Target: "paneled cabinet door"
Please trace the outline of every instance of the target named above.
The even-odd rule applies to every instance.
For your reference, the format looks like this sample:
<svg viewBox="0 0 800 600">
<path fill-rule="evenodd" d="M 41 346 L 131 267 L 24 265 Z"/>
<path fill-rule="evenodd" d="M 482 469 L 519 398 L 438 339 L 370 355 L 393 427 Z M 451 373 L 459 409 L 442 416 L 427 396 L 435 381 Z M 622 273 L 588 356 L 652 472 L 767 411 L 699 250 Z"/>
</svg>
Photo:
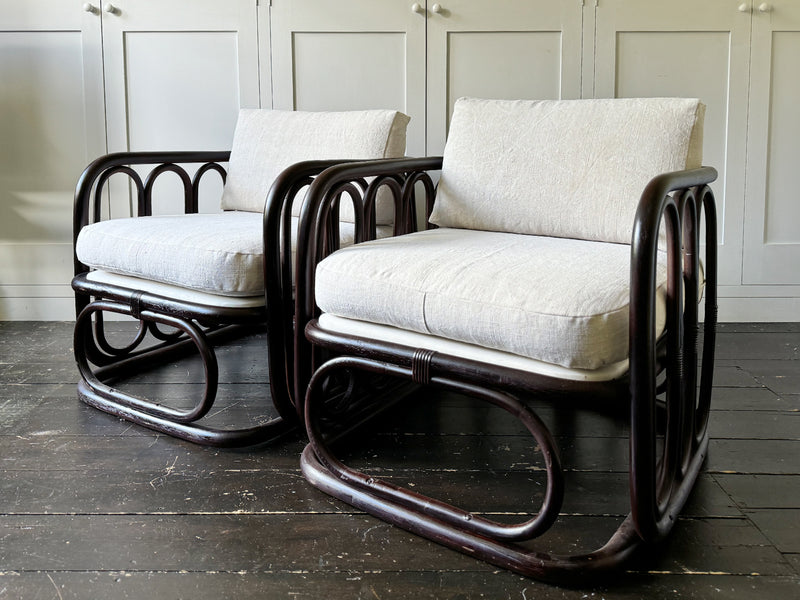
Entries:
<svg viewBox="0 0 800 600">
<path fill-rule="evenodd" d="M 443 151 L 453 105 L 457 98 L 464 96 L 511 99 L 554 99 L 579 98 L 581 93 L 582 10 L 580 1 L 508 0 L 477 2 L 470 0 L 443 0 L 439 3 L 428 2 L 426 15 L 428 43 L 427 152 L 434 155 Z"/>
<path fill-rule="evenodd" d="M 750 119 L 748 125 L 748 148 L 743 279 L 745 284 L 800 285 L 800 186 L 797 179 L 800 166 L 800 126 L 798 62 L 800 58 L 800 3 L 794 0 L 770 0 L 770 2 L 754 2 L 751 68 L 750 103 Z M 795 319 L 800 319 L 800 314 L 794 314 Z"/>
<path fill-rule="evenodd" d="M 744 213 L 744 179 L 747 113 L 748 48 L 750 33 L 750 2 L 675 0 L 671 2 L 643 2 L 639 0 L 601 0 L 596 11 L 596 44 L 594 72 L 594 96 L 599 97 L 677 96 L 698 97 L 707 105 L 704 133 L 704 163 L 719 170 L 719 179 L 713 186 L 718 204 L 720 252 L 720 284 L 739 285 L 741 278 L 742 224 Z"/>
<path fill-rule="evenodd" d="M 408 130 L 407 155 L 424 155 L 425 115 L 424 111 L 425 83 L 425 2 L 417 3 L 405 0 L 347 0 L 340 2 L 325 0 L 273 0 L 271 10 L 273 105 L 275 109 L 320 111 L 329 110 L 396 109 L 412 117 Z"/>
<path fill-rule="evenodd" d="M 259 79 L 257 13 L 256 0 L 170 0 L 111 0 L 103 5 L 103 38 L 109 151 L 182 150 L 225 150 L 230 148 L 239 107 L 259 107 Z M 129 198 L 114 187 L 111 196 L 111 217 L 130 215 Z M 218 209 L 218 197 L 212 194 L 208 199 L 201 198 L 201 211 Z M 161 206 L 157 197 L 154 212 L 175 211 L 175 206 Z M 164 188 L 161 198 L 169 196 Z"/>
<path fill-rule="evenodd" d="M 72 273 L 72 208 L 75 183 L 87 161 L 105 151 L 100 12 L 95 5 L 60 0 L 0 0 L 0 319 L 68 319 L 72 314 L 69 283 Z"/>
</svg>

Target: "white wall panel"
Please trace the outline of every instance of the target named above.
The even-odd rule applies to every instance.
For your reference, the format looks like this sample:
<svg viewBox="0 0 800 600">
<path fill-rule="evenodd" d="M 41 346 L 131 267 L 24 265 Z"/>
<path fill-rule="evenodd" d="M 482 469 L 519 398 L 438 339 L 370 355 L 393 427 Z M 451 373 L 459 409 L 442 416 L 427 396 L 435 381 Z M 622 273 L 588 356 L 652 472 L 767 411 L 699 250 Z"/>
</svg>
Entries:
<svg viewBox="0 0 800 600">
<path fill-rule="evenodd" d="M 335 110 L 355 110 L 404 106 L 406 91 L 406 35 L 402 32 L 295 32 L 292 39 L 294 74 L 293 89 L 295 109 L 312 111 Z"/>
<path fill-rule="evenodd" d="M 350 0 L 341 4 L 324 0 L 273 0 L 271 9 L 272 73 L 273 108 L 287 110 L 339 110 L 392 109 L 400 111 L 412 117 L 407 132 L 407 155 L 425 155 L 425 17 L 410 10 L 413 3 L 402 0 Z"/>
<path fill-rule="evenodd" d="M 443 150 L 453 105 L 457 97 L 470 96 L 493 98 L 552 99 L 581 97 L 581 54 L 582 8 L 579 2 L 546 2 L 538 0 L 497 0 L 490 5 L 463 0 L 440 2 L 441 10 L 433 13 L 429 2 L 427 14 L 427 154 L 440 154 Z"/>
<path fill-rule="evenodd" d="M 184 150 L 225 150 L 230 148 L 239 107 L 258 107 L 260 102 L 258 55 L 257 13 L 255 0 L 231 0 L 223 3 L 212 0 L 173 0 L 167 3 L 156 0 L 118 0 L 115 12 L 103 14 L 103 41 L 109 151 Z M 182 211 L 182 204 L 175 200 L 180 190 L 175 176 L 165 175 L 154 196 L 154 214 Z M 115 218 L 134 214 L 128 187 L 120 176 L 111 183 L 110 205 L 106 213 Z M 219 210 L 219 187 L 201 197 L 200 207 L 203 212 Z"/>
<path fill-rule="evenodd" d="M 744 176 L 747 127 L 747 81 L 749 58 L 750 13 L 738 11 L 738 6 L 726 0 L 710 0 L 700 3 L 689 0 L 677 0 L 671 3 L 646 3 L 634 0 L 604 0 L 596 10 L 595 82 L 594 91 L 596 97 L 683 96 L 700 98 L 707 106 L 704 130 L 703 163 L 717 168 L 720 177 L 712 186 L 717 201 L 720 250 L 719 278 L 722 284 L 737 285 L 741 282 L 742 226 L 744 211 Z"/>
<path fill-rule="evenodd" d="M 63 300 L 71 296 L 69 284 L 72 274 L 72 209 L 75 184 L 87 162 L 105 151 L 100 14 L 84 12 L 80 3 L 67 3 L 56 0 L 31 0 L 23 3 L 0 0 L 0 319 L 32 318 L 67 319 L 72 317 L 71 307 L 67 312 L 53 313 L 48 299 L 55 295 Z"/>
<path fill-rule="evenodd" d="M 487 31 L 483 32 L 450 32 L 447 37 L 447 69 L 448 85 L 447 90 L 448 124 L 452 115 L 453 103 L 460 97 L 468 96 L 483 98 L 517 99 L 524 98 L 555 99 L 561 95 L 561 31 L 519 31 L 497 32 Z"/>
<path fill-rule="evenodd" d="M 798 174 L 800 150 L 800 127 L 798 61 L 800 57 L 800 7 L 797 2 L 780 0 L 767 4 L 770 10 L 763 12 L 756 10 L 753 15 L 752 67 L 750 91 L 751 114 L 749 124 L 746 214 L 743 275 L 745 284 L 785 284 L 787 296 L 800 285 L 800 194 L 798 186 Z M 800 312 L 794 317 L 800 321 Z"/>
</svg>

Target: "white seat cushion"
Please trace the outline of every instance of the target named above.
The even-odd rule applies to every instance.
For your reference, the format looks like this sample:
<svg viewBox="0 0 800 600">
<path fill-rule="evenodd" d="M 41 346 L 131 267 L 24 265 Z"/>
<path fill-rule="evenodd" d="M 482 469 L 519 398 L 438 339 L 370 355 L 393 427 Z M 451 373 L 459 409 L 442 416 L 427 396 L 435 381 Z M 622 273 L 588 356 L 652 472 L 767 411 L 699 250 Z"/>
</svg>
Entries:
<svg viewBox="0 0 800 600">
<path fill-rule="evenodd" d="M 625 360 L 628 355 L 630 252 L 629 245 L 471 230 L 438 229 L 356 245 L 336 252 L 318 264 L 316 280 L 316 302 L 321 309 L 336 316 L 397 327 L 490 348 L 573 369 L 596 370 Z M 662 264 L 659 269 L 658 333 L 663 330 L 666 269 Z"/>
<path fill-rule="evenodd" d="M 82 228 L 76 246 L 77 257 L 84 264 L 92 268 L 169 284 L 211 294 L 246 297 L 264 294 L 263 259 L 263 215 L 259 212 L 230 211 L 219 214 L 199 214 L 143 217 L 107 220 Z M 346 245 L 353 243 L 354 224 L 342 222 L 340 230 L 341 244 Z M 393 230 L 389 227 L 378 227 L 378 236 L 390 235 Z M 292 240 L 296 239 L 295 231 L 297 222 L 294 218 Z"/>
<path fill-rule="evenodd" d="M 701 166 L 704 106 L 696 99 L 666 98 L 612 99 L 551 101 L 514 101 L 461 99 L 456 102 L 443 158 L 443 167 L 431 221 L 439 226 L 585 239 L 630 244 L 635 210 L 647 181 L 662 173 Z"/>
<path fill-rule="evenodd" d="M 232 146 L 227 178 L 222 199 L 222 209 L 227 210 L 262 212 L 269 189 L 275 179 L 284 169 L 297 162 L 308 160 L 339 159 L 373 159 L 402 157 L 405 151 L 408 116 L 393 110 L 376 110 L 333 112 L 315 112 L 242 109 L 239 114 Z M 376 222 L 380 224 L 393 223 L 394 205 L 386 195 L 387 190 L 382 190 L 376 205 Z M 354 221 L 352 206 L 345 201 L 341 210 L 341 220 Z M 298 216 L 302 202 L 296 201 L 293 206 L 293 214 Z"/>
</svg>

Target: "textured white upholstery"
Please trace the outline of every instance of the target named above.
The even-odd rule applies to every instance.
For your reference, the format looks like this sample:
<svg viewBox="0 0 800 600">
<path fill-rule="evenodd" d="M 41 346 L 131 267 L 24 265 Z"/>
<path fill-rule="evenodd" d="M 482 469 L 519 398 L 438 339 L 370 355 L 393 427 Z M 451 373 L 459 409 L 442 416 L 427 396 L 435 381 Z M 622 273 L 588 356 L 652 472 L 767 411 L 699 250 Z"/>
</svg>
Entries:
<svg viewBox="0 0 800 600">
<path fill-rule="evenodd" d="M 228 211 L 220 214 L 207 214 L 160 216 L 107 220 L 82 228 L 77 241 L 76 254 L 82 263 L 92 268 L 169 284 L 207 293 L 228 296 L 256 296 L 264 293 L 263 260 L 263 216 L 261 212 Z M 347 245 L 353 242 L 354 224 L 343 222 L 340 228 L 341 244 Z M 378 236 L 391 235 L 392 227 L 379 227 Z M 296 239 L 295 233 L 297 221 L 294 217 L 292 240 Z"/>
<path fill-rule="evenodd" d="M 440 226 L 629 243 L 636 207 L 646 183 L 657 174 L 701 166 L 704 106 L 696 99 L 664 98 L 556 101 L 514 101 L 461 99 L 456 102 L 444 154 L 443 168 L 431 221 Z"/>
<path fill-rule="evenodd" d="M 276 177 L 288 166 L 304 160 L 397 158 L 404 155 L 409 117 L 396 111 L 378 110 L 335 112 L 309 112 L 242 109 L 237 122 L 228 169 L 228 176 L 222 198 L 223 210 L 262 212 L 269 189 Z M 379 194 L 375 220 L 380 224 L 393 223 L 394 205 Z M 341 212 L 341 220 L 354 221 L 352 206 L 344 201 Z M 292 214 L 299 215 L 302 202 L 295 201 Z"/>
<path fill-rule="evenodd" d="M 477 345 L 573 369 L 596 370 L 627 360 L 628 353 L 630 249 L 627 245 L 549 237 L 444 228 L 356 245 L 336 252 L 318 264 L 316 279 L 316 302 L 321 309 L 336 316 L 382 324 Z M 659 268 L 658 332 L 664 327 L 665 266 Z"/>
</svg>

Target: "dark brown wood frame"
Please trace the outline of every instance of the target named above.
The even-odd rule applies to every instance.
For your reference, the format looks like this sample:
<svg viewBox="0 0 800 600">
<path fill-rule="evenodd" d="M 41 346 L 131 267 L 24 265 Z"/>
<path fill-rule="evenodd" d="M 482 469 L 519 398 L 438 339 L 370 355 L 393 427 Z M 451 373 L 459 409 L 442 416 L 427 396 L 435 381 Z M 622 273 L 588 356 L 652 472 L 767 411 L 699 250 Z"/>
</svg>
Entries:
<svg viewBox="0 0 800 600">
<path fill-rule="evenodd" d="M 296 365 L 312 365 L 312 357 L 323 349 L 337 356 L 318 367 L 310 381 L 304 407 L 309 441 L 301 460 L 304 475 L 317 488 L 375 516 L 451 548 L 529 577 L 571 586 L 620 567 L 643 544 L 656 542 L 668 535 L 693 486 L 707 452 L 717 309 L 717 228 L 714 198 L 708 185 L 716 179 L 716 171 L 710 167 L 661 175 L 653 179 L 643 192 L 634 223 L 631 248 L 630 367 L 627 375 L 615 381 L 591 383 L 560 380 L 429 351 L 325 331 L 316 324 L 317 309 L 314 304 L 314 270 L 327 251 L 318 238 L 326 210 L 351 180 L 372 176 L 387 177 L 441 168 L 441 158 L 349 164 L 330 168 L 316 179 L 306 200 L 297 243 L 308 252 L 298 258 L 297 328 Z M 547 489 L 541 509 L 529 520 L 515 525 L 501 524 L 349 468 L 334 456 L 324 426 L 325 381 L 332 375 L 355 377 L 367 372 L 390 375 L 466 394 L 505 409 L 523 422 L 541 448 L 547 472 Z M 585 555 L 559 556 L 532 550 L 519 544 L 543 533 L 557 518 L 564 489 L 558 451 L 547 429 L 533 411 L 506 390 L 609 398 L 630 406 L 630 486 L 631 512 L 604 546 Z M 659 229 L 666 223 L 668 266 L 666 331 L 657 338 L 655 328 L 656 275 Z M 701 212 L 705 218 L 705 307 L 701 372 L 698 386 L 698 302 L 701 272 L 699 261 Z M 430 210 L 433 198 L 429 193 L 427 203 Z"/>
<path fill-rule="evenodd" d="M 286 169 L 275 181 L 266 199 L 263 224 L 265 297 L 267 305 L 255 308 L 220 308 L 188 302 L 128 288 L 91 281 L 87 276 L 89 269 L 74 256 L 75 277 L 72 282 L 76 305 L 74 348 L 81 379 L 78 385 L 78 396 L 87 404 L 133 422 L 173 436 L 210 446 L 241 447 L 269 442 L 297 426 L 299 421 L 293 392 L 294 299 L 292 290 L 291 207 L 297 192 L 323 170 L 342 161 L 304 161 Z M 82 227 L 101 219 L 101 199 L 109 178 L 117 173 L 127 176 L 134 191 L 138 216 L 152 215 L 152 191 L 157 179 L 165 173 L 176 174 L 183 185 L 185 213 L 197 213 L 200 184 L 207 173 L 216 172 L 225 180 L 227 173 L 222 163 L 229 161 L 230 152 L 139 152 L 110 154 L 93 161 L 81 175 L 76 189 L 73 228 L 73 248 Z M 213 428 L 197 423 L 210 409 L 216 398 L 218 371 L 213 343 L 266 326 L 270 389 L 264 391 L 265 401 L 268 391 L 279 416 L 267 423 L 237 429 Z M 164 361 L 190 354 L 197 350 L 206 373 L 203 396 L 191 410 L 179 410 L 114 388 L 111 383 L 118 378 L 132 375 Z M 125 347 L 115 347 L 107 339 L 103 317 L 105 312 L 127 315 L 140 320 L 138 335 Z M 186 171 L 184 164 L 200 164 L 192 178 Z M 144 180 L 133 166 L 148 167 L 150 172 Z M 158 328 L 159 324 L 173 329 L 168 333 Z"/>
</svg>

